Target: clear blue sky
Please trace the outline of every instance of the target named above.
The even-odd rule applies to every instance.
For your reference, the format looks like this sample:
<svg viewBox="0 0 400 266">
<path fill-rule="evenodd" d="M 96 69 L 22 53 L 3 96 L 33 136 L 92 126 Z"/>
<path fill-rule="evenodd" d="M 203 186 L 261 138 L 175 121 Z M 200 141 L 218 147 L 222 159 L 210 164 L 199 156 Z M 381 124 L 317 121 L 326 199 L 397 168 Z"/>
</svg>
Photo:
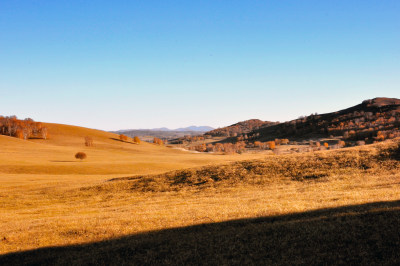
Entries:
<svg viewBox="0 0 400 266">
<path fill-rule="evenodd" d="M 132 128 L 175 127 L 195 125 L 223 126 L 250 118 L 275 121 L 285 121 L 316 112 L 321 113 L 339 110 L 359 103 L 365 99 L 381 96 L 400 98 L 400 0 L 356 1 L 296 1 L 217 1 L 79 1 L 1 0 L 0 5 L 0 115 L 16 115 L 21 118 L 30 117 L 39 121 L 56 122 L 109 130 Z"/>
</svg>

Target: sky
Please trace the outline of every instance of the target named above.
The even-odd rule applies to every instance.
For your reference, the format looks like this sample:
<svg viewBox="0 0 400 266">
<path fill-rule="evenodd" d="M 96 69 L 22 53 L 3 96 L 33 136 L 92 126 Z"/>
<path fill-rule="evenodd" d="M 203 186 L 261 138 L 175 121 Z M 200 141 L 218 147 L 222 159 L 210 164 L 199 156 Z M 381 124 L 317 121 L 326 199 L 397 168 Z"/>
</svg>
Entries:
<svg viewBox="0 0 400 266">
<path fill-rule="evenodd" d="M 400 1 L 371 0 L 301 1 L 294 0 L 272 1 L 221 0 L 205 1 L 126 1 L 0 0 L 0 115 L 16 115 L 20 118 L 30 117 L 37 121 L 54 122 L 107 130 L 162 127 L 177 128 L 191 125 L 221 127 L 252 118 L 271 121 L 286 121 L 314 113 L 326 113 L 346 108 L 375 97 L 400 97 Z"/>
</svg>

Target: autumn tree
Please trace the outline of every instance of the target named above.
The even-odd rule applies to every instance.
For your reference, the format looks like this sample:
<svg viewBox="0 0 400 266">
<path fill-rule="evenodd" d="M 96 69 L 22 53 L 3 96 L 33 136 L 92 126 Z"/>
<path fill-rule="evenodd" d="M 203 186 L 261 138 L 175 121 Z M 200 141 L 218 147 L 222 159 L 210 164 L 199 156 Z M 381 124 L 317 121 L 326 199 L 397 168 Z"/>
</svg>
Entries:
<svg viewBox="0 0 400 266">
<path fill-rule="evenodd" d="M 275 141 L 269 141 L 268 144 L 269 149 L 273 150 L 274 148 L 275 150 Z"/>
<path fill-rule="evenodd" d="M 208 143 L 206 147 L 206 151 L 209 152 L 213 152 L 214 150 L 214 145 L 212 143 Z"/>
<path fill-rule="evenodd" d="M 377 134 L 378 135 L 374 138 L 378 141 L 383 141 L 385 139 L 385 135 L 380 131 L 378 131 Z"/>
<path fill-rule="evenodd" d="M 20 129 L 16 129 L 14 136 L 17 138 L 22 139 L 24 139 L 24 135 L 22 130 Z"/>
<path fill-rule="evenodd" d="M 289 143 L 289 139 L 281 139 L 280 142 L 282 145 L 288 145 Z"/>
<path fill-rule="evenodd" d="M 125 134 L 120 134 L 119 137 L 121 141 L 128 141 L 128 136 L 124 135 Z"/>
<path fill-rule="evenodd" d="M 223 144 L 221 143 L 216 143 L 214 149 L 214 151 L 218 152 L 222 152 L 223 150 Z"/>
<path fill-rule="evenodd" d="M 87 155 L 83 152 L 78 152 L 75 154 L 75 158 L 78 159 L 80 159 L 82 162 L 82 160 L 87 158 Z"/>
<path fill-rule="evenodd" d="M 224 143 L 223 146 L 224 152 L 227 153 L 232 153 L 234 150 L 233 144 L 231 143 Z"/>
<path fill-rule="evenodd" d="M 16 116 L 12 116 L 6 117 L 0 116 L 0 134 L 5 135 L 11 136 L 23 139 L 27 139 L 33 137 L 40 137 L 46 139 L 48 135 L 47 134 L 47 128 L 43 127 L 42 123 L 38 122 L 34 122 L 32 119 L 28 118 L 24 120 L 19 120 Z"/>
<path fill-rule="evenodd" d="M 140 138 L 138 136 L 134 136 L 133 140 L 135 143 L 140 144 L 141 142 Z"/>
<path fill-rule="evenodd" d="M 160 145 L 160 146 L 164 144 L 162 140 L 158 138 L 155 137 L 153 140 L 153 143 L 156 144 Z"/>
<path fill-rule="evenodd" d="M 259 148 L 261 148 L 262 144 L 260 141 L 255 141 L 254 143 L 254 147 Z"/>
<path fill-rule="evenodd" d="M 345 141 L 339 141 L 338 144 L 339 147 L 345 147 L 346 145 Z"/>
<path fill-rule="evenodd" d="M 48 131 L 46 127 L 42 127 L 40 130 L 41 137 L 46 140 L 49 136 Z"/>
<path fill-rule="evenodd" d="M 91 147 L 92 145 L 93 147 L 93 139 L 89 136 L 87 136 L 83 139 L 85 139 L 85 146 Z"/>
</svg>

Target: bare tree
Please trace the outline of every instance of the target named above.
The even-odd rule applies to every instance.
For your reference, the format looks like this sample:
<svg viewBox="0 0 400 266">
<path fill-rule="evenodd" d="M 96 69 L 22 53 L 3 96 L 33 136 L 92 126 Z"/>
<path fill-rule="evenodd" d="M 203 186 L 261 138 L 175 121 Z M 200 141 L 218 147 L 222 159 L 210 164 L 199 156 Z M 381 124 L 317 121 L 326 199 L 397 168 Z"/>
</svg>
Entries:
<svg viewBox="0 0 400 266">
<path fill-rule="evenodd" d="M 85 146 L 91 147 L 92 145 L 93 147 L 93 139 L 89 136 L 87 136 L 83 139 L 85 139 Z"/>
</svg>

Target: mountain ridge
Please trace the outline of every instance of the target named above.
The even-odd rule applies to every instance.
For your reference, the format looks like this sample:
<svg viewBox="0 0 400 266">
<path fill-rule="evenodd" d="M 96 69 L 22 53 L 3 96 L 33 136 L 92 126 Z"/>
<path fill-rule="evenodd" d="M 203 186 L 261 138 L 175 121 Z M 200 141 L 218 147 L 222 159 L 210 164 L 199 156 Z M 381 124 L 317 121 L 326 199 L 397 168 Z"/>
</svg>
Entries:
<svg viewBox="0 0 400 266">
<path fill-rule="evenodd" d="M 205 132 L 209 131 L 214 130 L 214 128 L 209 126 L 196 126 L 192 125 L 194 126 L 183 127 L 174 129 L 170 129 L 166 127 L 157 128 L 145 129 L 126 129 L 114 131 L 112 132 L 122 132 L 120 133 L 131 131 L 165 131 L 169 132 L 180 131 L 180 132 L 191 131 Z"/>
</svg>

